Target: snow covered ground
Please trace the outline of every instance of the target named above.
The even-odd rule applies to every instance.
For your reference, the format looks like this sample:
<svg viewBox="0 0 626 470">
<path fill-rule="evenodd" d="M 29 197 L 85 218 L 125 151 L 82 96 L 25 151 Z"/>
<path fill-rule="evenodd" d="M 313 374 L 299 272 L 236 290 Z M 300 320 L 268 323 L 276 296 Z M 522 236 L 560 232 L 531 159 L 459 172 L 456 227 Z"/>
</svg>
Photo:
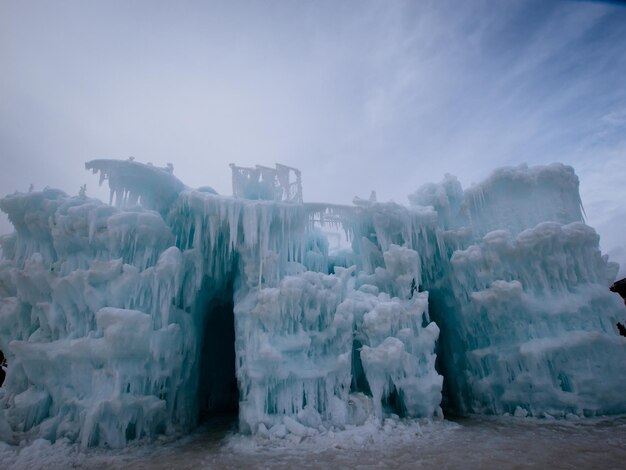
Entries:
<svg viewBox="0 0 626 470">
<path fill-rule="evenodd" d="M 626 457 L 626 416 L 619 417 L 560 420 L 507 417 L 474 417 L 451 421 L 416 420 L 390 423 L 377 429 L 371 424 L 335 433 L 306 438 L 298 443 L 285 440 L 243 436 L 235 433 L 236 423 L 229 417 L 215 418 L 190 435 L 174 440 L 136 443 L 123 450 L 91 449 L 82 452 L 78 446 L 61 441 L 51 445 L 48 441 L 40 440 L 14 447 L 0 443 L 0 468 L 25 469 L 90 468 L 178 469 L 305 468 L 352 468 L 365 469 L 432 468 L 445 469 L 468 468 L 600 468 L 605 469 L 622 468 Z"/>
</svg>

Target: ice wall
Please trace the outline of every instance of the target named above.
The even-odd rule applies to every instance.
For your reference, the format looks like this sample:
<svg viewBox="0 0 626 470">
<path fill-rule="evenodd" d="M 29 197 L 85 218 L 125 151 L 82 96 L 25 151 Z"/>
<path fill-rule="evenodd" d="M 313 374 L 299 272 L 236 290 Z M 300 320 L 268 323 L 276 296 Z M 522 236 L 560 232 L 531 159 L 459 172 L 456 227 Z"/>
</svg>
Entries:
<svg viewBox="0 0 626 470">
<path fill-rule="evenodd" d="M 240 427 L 254 431 L 260 426 L 274 430 L 287 417 L 294 417 L 306 428 L 303 432 L 316 434 L 320 424 L 344 427 L 348 424 L 363 424 L 370 415 L 382 418 L 391 413 L 413 417 L 430 417 L 440 414 L 442 377 L 434 370 L 434 347 L 440 331 L 427 315 L 427 293 L 415 293 L 410 299 L 393 297 L 370 284 L 364 284 L 356 291 L 351 269 L 337 268 L 335 276 L 309 271 L 283 278 L 278 287 L 250 291 L 241 298 L 237 298 L 235 307 L 238 377 L 241 390 Z"/>
<path fill-rule="evenodd" d="M 189 315 L 172 304 L 180 291 L 183 275 L 183 255 L 173 244 L 172 233 L 157 213 L 143 210 L 124 212 L 83 197 L 71 198 L 53 190 L 40 193 L 16 194 L 6 198 L 0 203 L 14 221 L 16 207 L 31 207 L 36 215 L 37 226 L 28 212 L 22 218 L 30 221 L 27 227 L 16 225 L 15 246 L 25 248 L 13 250 L 13 258 L 2 263 L 0 317 L 0 348 L 9 354 L 10 368 L 5 388 L 3 417 L 17 435 L 29 432 L 53 440 L 64 437 L 89 445 L 123 446 L 127 440 L 165 431 L 174 424 L 189 425 L 194 422 L 188 411 L 195 398 L 186 386 L 191 379 L 190 362 L 194 357 L 193 324 Z M 45 241 L 46 255 L 37 252 L 25 256 Z M 35 226 L 45 237 L 31 238 Z"/>
<path fill-rule="evenodd" d="M 14 223 L 17 232 L 2 239 L 4 258 L 0 275 L 0 348 L 7 352 L 11 366 L 2 400 L 5 407 L 0 420 L 11 429 L 10 441 L 28 435 L 75 440 L 85 445 L 123 446 L 130 439 L 191 428 L 215 403 L 227 403 L 227 384 L 213 383 L 226 376 L 215 359 L 205 357 L 208 326 L 221 323 L 208 320 L 232 303 L 241 428 L 254 432 L 275 426 L 317 432 L 318 425 L 343 426 L 394 413 L 410 416 L 440 416 L 441 377 L 434 370 L 434 348 L 439 329 L 428 318 L 426 293 L 417 291 L 424 259 L 431 257 L 436 216 L 433 211 L 381 204 L 349 207 L 291 204 L 220 197 L 209 192 L 186 190 L 168 171 L 130 161 L 101 160 L 87 164 L 108 178 L 115 207 L 83 196 L 71 197 L 54 190 L 6 196 L 0 205 Z M 315 218 L 333 212 L 340 214 L 334 221 L 353 239 L 355 267 L 343 266 L 328 254 L 328 242 L 316 227 Z"/>
<path fill-rule="evenodd" d="M 440 185 L 429 185 L 412 195 L 412 203 L 436 203 L 443 225 L 451 228 L 443 233 L 448 253 L 440 262 L 446 272 L 442 277 L 425 279 L 425 287 L 431 291 L 431 314 L 442 330 L 439 368 L 446 377 L 448 406 L 464 413 L 514 413 L 535 415 L 592 415 L 626 412 L 626 402 L 619 392 L 626 384 L 619 369 L 626 359 L 623 341 L 615 334 L 615 323 L 624 316 L 623 305 L 607 289 L 617 272 L 616 266 L 600 254 L 597 233 L 582 222 L 582 208 L 578 192 L 578 179 L 571 167 L 555 164 L 550 166 L 529 168 L 525 166 L 498 170 L 483 184 L 466 190 L 459 205 L 458 187 L 448 178 Z M 451 216 L 463 224 L 450 224 Z"/>
<path fill-rule="evenodd" d="M 508 231 L 492 231 L 477 243 L 464 250 L 456 251 L 451 258 L 454 293 L 460 307 L 455 326 L 464 338 L 464 357 L 457 366 L 461 366 L 469 377 L 461 401 L 469 411 L 501 414 L 516 411 L 539 416 L 546 414 L 561 416 L 568 413 L 591 415 L 621 413 L 626 411 L 626 403 L 621 392 L 626 385 L 626 377 L 619 371 L 626 358 L 624 343 L 615 333 L 615 324 L 625 313 L 618 296 L 608 295 L 606 287 L 609 282 L 607 266 L 598 249 L 598 236 L 591 228 L 579 222 L 563 225 L 552 222 L 544 222 L 513 237 Z"/>
<path fill-rule="evenodd" d="M 5 441 L 19 440 L 20 436 L 36 435 L 49 439 L 67 438 L 85 445 L 124 446 L 128 440 L 191 427 L 197 422 L 198 322 L 183 297 L 190 256 L 178 249 L 172 231 L 160 214 L 139 206 L 116 208 L 82 196 L 70 198 L 57 190 L 8 195 L 0 205 L 14 223 L 17 232 L 2 239 L 4 258 L 0 270 L 0 349 L 6 352 L 11 366 L 3 392 L 0 422 L 12 432 L 2 436 Z M 117 180 L 113 185 L 127 191 Z M 128 162 L 132 169 L 139 164 Z"/>
<path fill-rule="evenodd" d="M 298 205 L 252 200 L 226 199 L 196 192 L 183 192 L 170 216 L 177 228 L 177 239 L 192 263 L 188 272 L 189 292 L 202 285 L 207 276 L 235 279 L 234 308 L 236 360 L 240 399 L 240 425 L 243 430 L 256 432 L 261 428 L 282 434 L 283 420 L 295 419 L 300 433 L 315 433 L 321 424 L 341 426 L 363 422 L 371 414 L 383 418 L 386 413 L 396 412 L 409 416 L 431 416 L 440 414 L 441 378 L 434 369 L 434 349 L 439 330 L 428 318 L 426 293 L 417 294 L 417 284 L 421 276 L 421 258 L 415 250 L 394 245 L 392 241 L 424 248 L 423 257 L 432 256 L 432 248 L 427 242 L 427 228 L 433 232 L 437 216 L 430 210 L 410 210 L 394 204 L 377 204 L 354 208 L 319 205 Z M 328 243 L 312 223 L 331 212 L 342 214 L 336 220 L 353 239 L 353 245 L 360 254 L 354 267 L 334 265 L 328 252 Z M 384 364 L 392 362 L 395 370 L 383 373 Z M 395 398 L 394 408 L 386 405 L 392 394 Z M 352 383 L 365 383 L 365 391 Z M 375 336 L 376 324 L 381 331 Z M 366 323 L 363 318 L 372 311 Z"/>
<path fill-rule="evenodd" d="M 499 170 L 482 185 L 464 191 L 454 176 L 423 187 L 410 196 L 411 206 L 356 199 L 353 205 L 289 203 L 217 196 L 213 191 L 188 189 L 172 173 L 172 167 L 160 168 L 132 161 L 96 160 L 86 165 L 109 181 L 115 206 L 82 196 L 70 197 L 58 190 L 13 194 L 0 199 L 0 207 L 14 224 L 15 233 L 0 237 L 0 346 L 9 360 L 7 380 L 0 393 L 0 439 L 12 443 L 28 437 L 67 438 L 87 446 L 125 446 L 129 440 L 191 429 L 201 417 L 238 402 L 240 430 L 275 437 L 295 436 L 299 439 L 333 427 L 345 427 L 391 416 L 420 417 L 442 416 L 440 406 L 466 413 L 585 415 L 626 412 L 621 371 L 626 351 L 613 326 L 624 312 L 619 298 L 607 290 L 617 270 L 598 250 L 598 235 L 583 222 L 577 179 L 572 169 L 563 165 Z M 333 252 L 325 233 L 328 228 L 344 234 L 350 245 Z"/>
</svg>

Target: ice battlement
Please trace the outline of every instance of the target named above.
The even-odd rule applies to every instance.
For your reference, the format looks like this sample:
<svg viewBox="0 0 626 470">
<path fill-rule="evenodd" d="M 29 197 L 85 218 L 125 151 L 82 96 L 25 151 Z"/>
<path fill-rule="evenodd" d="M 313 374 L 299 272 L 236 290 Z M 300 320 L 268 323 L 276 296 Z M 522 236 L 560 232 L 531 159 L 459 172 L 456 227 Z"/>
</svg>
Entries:
<svg viewBox="0 0 626 470">
<path fill-rule="evenodd" d="M 276 164 L 275 168 L 258 165 L 252 168 L 238 166 L 234 164 L 230 164 L 232 171 L 232 177 L 233 197 L 257 200 L 266 200 L 291 203 L 303 203 L 302 193 L 301 172 L 295 168 L 280 164 Z"/>
</svg>

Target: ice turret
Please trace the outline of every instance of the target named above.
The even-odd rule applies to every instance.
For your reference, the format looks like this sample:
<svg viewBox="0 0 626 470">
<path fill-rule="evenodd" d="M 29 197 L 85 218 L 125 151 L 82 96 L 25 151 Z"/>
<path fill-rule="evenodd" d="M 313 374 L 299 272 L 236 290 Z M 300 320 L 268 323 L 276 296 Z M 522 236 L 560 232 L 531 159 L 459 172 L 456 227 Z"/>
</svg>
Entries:
<svg viewBox="0 0 626 470">
<path fill-rule="evenodd" d="M 626 352 L 616 334 L 615 325 L 623 309 L 618 299 L 606 293 L 618 270 L 599 251 L 599 238 L 593 229 L 584 224 L 577 177 L 571 167 L 554 163 L 550 166 L 505 168 L 496 171 L 483 183 L 465 191 L 456 216 L 461 223 L 444 233 L 448 254 L 437 262 L 443 268 L 438 277 L 425 277 L 424 286 L 431 292 L 431 314 L 441 329 L 439 370 L 445 374 L 448 405 L 463 413 L 512 413 L 516 410 L 535 416 L 577 414 L 593 415 L 626 411 L 626 403 L 617 393 L 626 383 L 616 364 L 626 361 Z M 449 211 L 458 197 L 450 198 L 450 181 L 448 177 L 441 185 L 430 185 L 416 193 L 413 201 L 428 202 L 437 207 L 442 226 L 449 226 Z M 599 377 L 612 377 L 609 381 L 593 379 Z"/>
<path fill-rule="evenodd" d="M 466 190 L 464 197 L 466 210 L 473 230 L 480 236 L 492 231 L 504 228 L 515 234 L 542 222 L 549 221 L 566 224 L 583 220 L 582 204 L 579 193 L 579 181 L 572 167 L 560 164 L 530 167 L 523 165 L 518 167 L 504 168 L 497 170 L 484 182 Z"/>
<path fill-rule="evenodd" d="M 290 203 L 303 203 L 302 194 L 301 172 L 295 168 L 280 164 L 276 164 L 275 168 L 257 165 L 253 168 L 242 167 L 231 163 L 232 176 L 233 196 L 237 198 L 243 198 L 257 200 L 271 200 Z"/>
<path fill-rule="evenodd" d="M 131 206 L 139 204 L 145 208 L 156 210 L 162 214 L 166 214 L 170 207 L 176 200 L 179 193 L 185 188 L 184 184 L 173 175 L 173 166 L 169 165 L 163 168 L 157 167 L 150 164 L 144 164 L 131 160 L 98 159 L 90 161 L 85 164 L 86 169 L 100 174 L 100 184 L 108 180 L 110 191 L 110 203 L 120 207 Z"/>
</svg>

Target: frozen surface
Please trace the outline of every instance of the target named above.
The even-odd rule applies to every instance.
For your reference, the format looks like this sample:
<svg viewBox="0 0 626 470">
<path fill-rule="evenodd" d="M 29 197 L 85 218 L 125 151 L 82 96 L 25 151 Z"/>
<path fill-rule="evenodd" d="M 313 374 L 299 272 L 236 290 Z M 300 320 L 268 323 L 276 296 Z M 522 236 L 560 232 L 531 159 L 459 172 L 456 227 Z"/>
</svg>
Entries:
<svg viewBox="0 0 626 470">
<path fill-rule="evenodd" d="M 304 439 L 298 442 L 261 436 L 250 437 L 235 434 L 227 420 L 212 421 L 188 436 L 175 441 L 161 440 L 157 442 L 114 451 L 99 449 L 82 450 L 64 440 L 53 443 L 42 440 L 18 447 L 0 445 L 0 461 L 15 470 L 29 469 L 33 470 L 54 468 L 105 469 L 195 469 L 200 468 L 229 469 L 252 468 L 264 469 L 323 468 L 373 468 L 396 469 L 431 468 L 464 469 L 469 468 L 548 468 L 561 469 L 584 468 L 622 468 L 626 453 L 626 421 L 624 417 L 578 420 L 554 420 L 506 417 L 475 417 L 454 422 L 444 421 L 389 422 L 380 428 L 374 424 L 361 428 L 353 428 Z"/>
<path fill-rule="evenodd" d="M 301 202 L 300 173 L 288 167 L 244 169 L 233 167 L 235 197 L 221 197 L 208 188 L 190 190 L 173 175 L 173 167 L 161 168 L 132 161 L 94 160 L 86 165 L 110 184 L 112 206 L 82 195 L 70 197 L 58 190 L 11 194 L 0 200 L 16 231 L 0 238 L 0 347 L 8 358 L 7 378 L 0 395 L 0 440 L 12 445 L 31 440 L 32 453 L 60 447 L 126 447 L 131 441 L 190 432 L 202 417 L 238 409 L 240 432 L 272 441 L 297 442 L 366 429 L 377 443 L 402 419 L 440 419 L 445 411 L 552 418 L 626 413 L 625 348 L 613 325 L 625 315 L 621 300 L 607 289 L 618 268 L 599 252 L 597 233 L 585 224 L 574 169 L 561 165 L 499 169 L 485 183 L 464 191 L 454 176 L 416 190 L 409 206 L 358 199 L 350 206 Z M 330 232 L 344 235 L 347 241 L 331 249 Z"/>
</svg>

